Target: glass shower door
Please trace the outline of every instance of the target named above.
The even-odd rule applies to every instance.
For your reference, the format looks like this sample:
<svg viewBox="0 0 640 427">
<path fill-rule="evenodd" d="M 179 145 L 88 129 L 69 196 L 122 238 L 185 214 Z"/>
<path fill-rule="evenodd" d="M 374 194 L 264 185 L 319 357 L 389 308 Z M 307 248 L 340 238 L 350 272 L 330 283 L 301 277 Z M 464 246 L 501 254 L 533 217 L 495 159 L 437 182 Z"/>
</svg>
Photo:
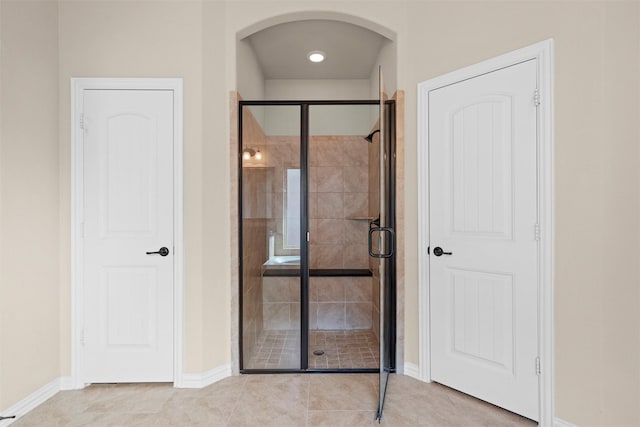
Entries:
<svg viewBox="0 0 640 427">
<path fill-rule="evenodd" d="M 378 147 L 379 177 L 379 193 L 378 197 L 379 215 L 377 223 L 373 222 L 369 232 L 369 252 L 371 257 L 377 260 L 377 278 L 379 285 L 379 310 L 380 314 L 379 327 L 380 357 L 379 386 L 379 397 L 377 419 L 381 421 L 389 375 L 392 369 L 392 356 L 391 349 L 393 340 L 391 322 L 392 305 L 391 292 L 393 269 L 393 259 L 395 251 L 395 240 L 393 204 L 391 198 L 393 193 L 392 188 L 393 167 L 395 154 L 392 149 L 392 128 L 390 108 L 387 104 L 387 95 L 385 91 L 382 70 L 380 67 L 379 72 L 379 88 L 380 94 Z"/>
<path fill-rule="evenodd" d="M 302 221 L 306 207 L 303 202 L 304 177 L 301 173 L 301 107 L 294 105 L 261 105 L 241 102 L 239 130 L 240 196 L 240 214 L 241 305 L 240 326 L 242 331 L 241 352 L 241 370 L 245 372 L 253 370 L 301 370 L 301 293 L 302 285 L 301 262 L 303 234 L 307 227 Z"/>
</svg>

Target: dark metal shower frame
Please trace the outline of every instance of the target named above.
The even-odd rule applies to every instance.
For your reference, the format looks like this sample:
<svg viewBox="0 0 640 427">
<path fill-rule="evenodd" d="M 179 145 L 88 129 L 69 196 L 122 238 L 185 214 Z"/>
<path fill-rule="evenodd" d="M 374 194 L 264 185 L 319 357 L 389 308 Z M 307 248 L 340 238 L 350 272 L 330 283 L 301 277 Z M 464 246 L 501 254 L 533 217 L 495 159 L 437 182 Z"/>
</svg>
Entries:
<svg viewBox="0 0 640 427">
<path fill-rule="evenodd" d="M 309 323 L 309 276 L 307 236 L 308 231 L 308 177 L 309 111 L 309 106 L 322 105 L 380 105 L 379 100 L 240 100 L 238 104 L 238 145 L 237 149 L 238 173 L 237 181 L 238 195 L 238 243 L 239 299 L 239 365 L 240 373 L 249 374 L 324 373 L 379 373 L 379 368 L 313 369 L 308 368 Z M 244 369 L 243 338 L 243 195 L 242 191 L 243 175 L 242 143 L 243 139 L 243 106 L 300 106 L 300 168 L 306 172 L 301 175 L 301 200 L 300 213 L 301 217 L 300 268 L 300 369 Z M 388 288 L 389 293 L 386 300 L 389 301 L 388 309 L 387 324 L 381 326 L 389 329 L 389 344 L 386 348 L 390 351 L 391 372 L 395 372 L 396 336 L 396 258 L 392 257 L 390 269 L 391 284 Z M 391 208 L 391 227 L 395 229 L 395 199 L 396 184 L 395 145 L 395 100 L 387 100 L 385 103 L 390 124 L 385 133 L 391 136 L 393 156 L 389 159 L 390 163 L 391 178 L 387 195 Z"/>
</svg>

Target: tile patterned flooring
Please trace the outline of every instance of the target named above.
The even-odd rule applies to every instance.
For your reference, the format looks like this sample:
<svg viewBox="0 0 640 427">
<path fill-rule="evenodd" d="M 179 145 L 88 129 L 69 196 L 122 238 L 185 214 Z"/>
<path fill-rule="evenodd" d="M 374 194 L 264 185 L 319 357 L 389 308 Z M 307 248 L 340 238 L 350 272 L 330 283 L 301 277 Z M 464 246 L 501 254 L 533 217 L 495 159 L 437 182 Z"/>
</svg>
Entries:
<svg viewBox="0 0 640 427">
<path fill-rule="evenodd" d="M 203 389 L 174 389 L 170 384 L 92 385 L 83 390 L 61 392 L 15 422 L 12 427 L 49 426 L 90 426 L 95 427 L 118 426 L 217 426 L 240 427 L 267 426 L 282 427 L 391 426 L 395 427 L 422 426 L 446 427 L 450 426 L 533 427 L 534 422 L 435 383 L 427 384 L 402 375 L 391 375 L 389 382 L 385 409 L 381 424 L 375 421 L 378 376 L 374 374 L 283 374 L 279 375 L 244 375 L 227 378 Z"/>
<path fill-rule="evenodd" d="M 309 367 L 313 369 L 379 368 L 379 347 L 378 340 L 371 330 L 337 330 L 335 331 L 310 331 L 309 338 Z M 317 350 L 325 351 L 323 355 L 317 356 L 312 353 Z"/>
<path fill-rule="evenodd" d="M 245 363 L 242 368 L 249 369 L 299 369 L 300 365 L 300 334 L 298 330 L 277 330 L 267 331 L 265 330 L 260 336 L 256 345 L 255 353 L 249 357 L 249 360 L 245 359 Z"/>
<path fill-rule="evenodd" d="M 379 346 L 377 338 L 371 330 L 337 330 L 329 331 L 311 330 L 309 334 L 309 368 L 315 369 L 379 368 Z M 300 335 L 298 330 L 284 330 L 280 331 L 264 331 L 256 347 L 256 351 L 244 367 L 250 369 L 298 369 L 300 365 L 299 347 Z M 317 356 L 312 353 L 317 350 L 321 350 L 325 353 Z"/>
</svg>

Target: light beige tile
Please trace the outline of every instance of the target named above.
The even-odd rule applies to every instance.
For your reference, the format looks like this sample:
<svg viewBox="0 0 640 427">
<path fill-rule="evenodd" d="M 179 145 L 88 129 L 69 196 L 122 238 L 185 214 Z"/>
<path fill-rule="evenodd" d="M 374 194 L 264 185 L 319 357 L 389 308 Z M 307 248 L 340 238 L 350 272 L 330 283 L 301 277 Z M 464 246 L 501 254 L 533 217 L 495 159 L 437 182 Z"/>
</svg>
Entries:
<svg viewBox="0 0 640 427">
<path fill-rule="evenodd" d="M 301 289 L 300 278 L 298 277 L 290 277 L 287 279 L 289 287 L 289 302 L 299 302 L 300 300 Z"/>
<path fill-rule="evenodd" d="M 287 302 L 291 301 L 289 279 L 285 277 L 263 277 L 263 302 Z"/>
<path fill-rule="evenodd" d="M 353 245 L 344 245 L 344 251 L 343 264 L 344 268 L 365 269 L 369 268 L 369 259 L 370 259 L 366 242 L 361 243 L 363 244 Z"/>
<path fill-rule="evenodd" d="M 308 194 L 309 212 L 309 218 L 311 219 L 315 219 L 319 218 L 318 215 L 318 193 L 313 192 Z"/>
<path fill-rule="evenodd" d="M 317 207 L 316 218 L 331 218 L 340 219 L 344 218 L 344 208 L 343 193 L 317 193 Z"/>
<path fill-rule="evenodd" d="M 315 166 L 310 166 L 308 169 L 308 192 L 318 192 L 318 173 L 319 167 Z"/>
<path fill-rule="evenodd" d="M 341 139 L 342 138 L 329 136 L 312 136 L 310 139 L 309 154 L 309 163 L 313 166 L 343 166 L 343 145 Z"/>
<path fill-rule="evenodd" d="M 263 306 L 263 314 L 264 328 L 270 330 L 287 330 L 290 326 L 290 307 L 289 303 L 265 303 Z"/>
<path fill-rule="evenodd" d="M 203 389 L 175 389 L 169 384 L 102 385 L 89 387 L 83 390 L 61 392 L 15 422 L 15 426 L 169 426 L 248 426 L 261 425 L 284 426 L 360 426 L 369 426 L 374 417 L 377 406 L 377 375 L 249 375 L 228 378 Z M 400 375 L 390 375 L 381 426 L 508 426 L 533 427 L 537 423 L 435 383 L 428 384 Z M 355 339 L 361 339 L 364 332 L 325 331 L 313 333 L 316 344 L 329 350 L 329 344 L 350 335 Z M 273 331 L 274 337 L 283 339 L 283 349 L 287 345 L 285 340 L 299 340 L 299 334 L 283 331 Z M 296 353 L 287 356 L 283 353 L 275 367 L 287 362 L 292 367 L 297 367 Z M 328 356 L 324 359 L 327 365 L 337 360 L 337 356 Z M 350 353 L 355 367 L 356 353 Z"/>
<path fill-rule="evenodd" d="M 333 329 L 345 329 L 345 302 L 340 303 L 318 303 L 317 310 L 317 317 L 318 329 L 332 330 Z"/>
<path fill-rule="evenodd" d="M 300 303 L 290 303 L 289 306 L 290 319 L 289 320 L 289 325 L 288 329 L 292 330 L 293 329 L 298 329 L 300 326 Z"/>
<path fill-rule="evenodd" d="M 310 244 L 309 248 L 310 268 L 315 269 L 329 269 L 342 268 L 343 264 L 342 260 L 343 258 L 343 247 L 340 245 L 330 245 Z"/>
<path fill-rule="evenodd" d="M 369 209 L 368 197 L 368 193 L 344 193 L 344 214 L 345 218 L 360 217 L 367 217 Z"/>
<path fill-rule="evenodd" d="M 319 219 L 316 226 L 317 226 L 314 243 L 323 244 L 341 244 L 343 239 L 344 231 L 344 221 L 341 219 Z"/>
<path fill-rule="evenodd" d="M 316 173 L 317 192 L 343 192 L 344 185 L 343 172 L 343 167 L 332 167 L 318 167 Z"/>
<path fill-rule="evenodd" d="M 330 375 L 311 375 L 309 399 L 309 410 L 354 410 L 369 411 L 373 408 L 377 408 L 377 394 L 375 384 L 376 375 L 339 376 L 341 378 L 334 378 Z"/>
<path fill-rule="evenodd" d="M 348 427 L 372 427 L 377 424 L 375 411 L 346 411 L 309 411 L 308 424 L 309 427 L 337 427 L 341 426 Z"/>
<path fill-rule="evenodd" d="M 343 168 L 344 186 L 344 192 L 349 193 L 353 192 L 368 193 L 368 166 L 349 166 Z"/>
<path fill-rule="evenodd" d="M 372 277 L 353 277 L 345 286 L 345 300 L 348 302 L 372 302 Z"/>
<path fill-rule="evenodd" d="M 354 139 L 350 141 L 346 141 L 343 145 L 343 166 L 367 166 L 369 159 L 369 155 L 368 153 L 369 147 L 374 144 L 367 144 L 366 141 L 361 142 Z"/>
<path fill-rule="evenodd" d="M 168 384 L 122 384 L 118 385 L 94 385 L 94 398 L 88 406 L 86 412 L 106 412 L 117 411 L 121 413 L 153 413 L 158 411 L 174 393 L 174 389 Z M 115 389 L 118 393 L 112 393 Z"/>
<path fill-rule="evenodd" d="M 309 329 L 313 330 L 317 329 L 317 303 L 313 302 L 309 302 Z"/>
<path fill-rule="evenodd" d="M 286 375 L 270 376 L 256 375 L 248 380 L 243 391 L 241 405 L 236 406 L 230 417 L 228 426 L 301 426 L 306 424 L 306 409 L 308 404 L 309 382 L 308 376 L 298 375 Z"/>
<path fill-rule="evenodd" d="M 319 302 L 339 302 L 341 303 L 345 301 L 345 288 L 344 281 L 340 280 L 340 278 L 332 277 L 316 277 L 314 281 L 315 300 Z"/>
<path fill-rule="evenodd" d="M 370 302 L 358 302 L 356 303 L 346 303 L 346 322 L 345 327 L 348 329 L 370 329 L 372 326 L 372 306 Z"/>
<path fill-rule="evenodd" d="M 356 220 L 344 220 L 344 225 L 343 244 L 351 244 L 362 245 L 367 244 L 368 238 L 368 232 L 369 226 L 368 221 Z"/>
</svg>

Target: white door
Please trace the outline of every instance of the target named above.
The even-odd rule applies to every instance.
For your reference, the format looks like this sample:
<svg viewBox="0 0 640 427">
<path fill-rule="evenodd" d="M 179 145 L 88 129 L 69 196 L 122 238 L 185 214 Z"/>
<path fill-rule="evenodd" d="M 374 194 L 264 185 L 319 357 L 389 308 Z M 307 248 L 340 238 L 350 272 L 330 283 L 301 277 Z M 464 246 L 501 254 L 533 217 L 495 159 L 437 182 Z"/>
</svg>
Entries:
<svg viewBox="0 0 640 427">
<path fill-rule="evenodd" d="M 431 91 L 429 95 L 430 252 L 431 371 L 433 380 L 533 419 L 538 420 L 538 380 L 536 364 L 538 353 L 538 314 L 536 145 L 536 61 L 531 60 Z"/>
<path fill-rule="evenodd" d="M 83 90 L 84 208 L 84 368 L 83 379 L 86 383 L 104 382 L 173 382 L 174 308 L 173 277 L 173 90 Z"/>
</svg>

